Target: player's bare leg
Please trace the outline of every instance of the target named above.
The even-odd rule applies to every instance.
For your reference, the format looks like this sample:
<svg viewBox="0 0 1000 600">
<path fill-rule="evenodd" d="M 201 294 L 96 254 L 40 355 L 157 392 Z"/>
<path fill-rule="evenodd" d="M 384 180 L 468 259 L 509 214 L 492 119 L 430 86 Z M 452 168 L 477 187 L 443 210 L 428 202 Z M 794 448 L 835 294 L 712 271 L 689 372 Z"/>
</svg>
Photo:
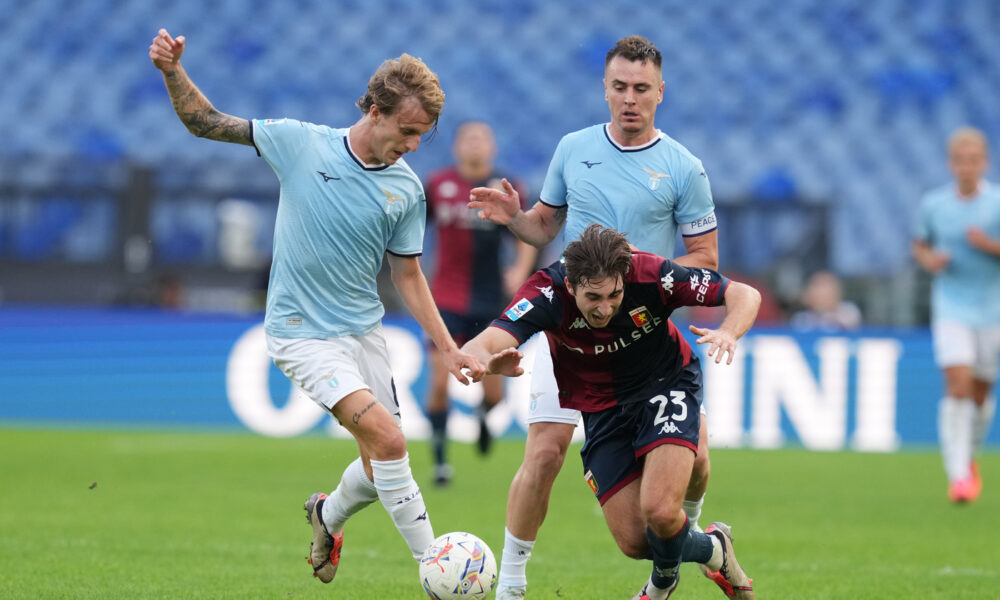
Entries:
<svg viewBox="0 0 1000 600">
<path fill-rule="evenodd" d="M 418 560 L 424 550 L 435 538 L 420 491 L 410 471 L 405 439 L 394 418 L 369 390 L 358 390 L 341 399 L 334 407 L 333 415 L 355 437 L 362 457 L 350 466 L 332 496 L 336 504 L 326 505 L 330 499 L 315 493 L 305 505 L 314 532 L 314 537 L 310 557 L 316 576 L 326 583 L 333 579 L 337 569 L 342 535 L 330 530 L 341 528 L 346 518 L 372 501 L 366 499 L 363 489 L 365 481 L 370 481 L 378 498 L 386 509 L 408 546 L 414 559 Z"/>
<path fill-rule="evenodd" d="M 522 598 L 527 584 L 526 565 L 539 530 L 546 515 L 552 486 L 564 461 L 575 427 L 569 423 L 537 422 L 529 425 L 524 459 L 513 479 L 509 492 L 506 514 L 506 534 L 498 580 L 497 599 Z"/>
<path fill-rule="evenodd" d="M 697 531 L 701 531 L 698 521 L 701 515 L 704 498 L 708 485 L 711 470 L 708 443 L 707 418 L 706 414 L 701 414 L 698 451 L 694 461 L 690 480 L 685 495 L 683 507 L 691 523 L 691 527 Z"/>
</svg>

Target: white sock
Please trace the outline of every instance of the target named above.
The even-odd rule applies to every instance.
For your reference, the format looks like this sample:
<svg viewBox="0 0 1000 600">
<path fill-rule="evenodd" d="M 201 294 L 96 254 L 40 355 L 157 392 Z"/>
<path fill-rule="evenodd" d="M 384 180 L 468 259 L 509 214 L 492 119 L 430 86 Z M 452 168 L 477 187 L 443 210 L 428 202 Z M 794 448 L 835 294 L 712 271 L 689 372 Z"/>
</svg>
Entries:
<svg viewBox="0 0 1000 600">
<path fill-rule="evenodd" d="M 535 541 L 524 541 L 515 536 L 505 527 L 505 537 L 498 579 L 499 584 L 508 587 L 523 587 L 527 585 L 526 572 L 526 565 L 530 557 Z"/>
<path fill-rule="evenodd" d="M 712 539 L 713 548 L 712 555 L 704 565 L 710 570 L 717 571 L 723 566 L 723 549 L 722 544 L 716 535 L 710 535 L 708 536 Z"/>
<path fill-rule="evenodd" d="M 972 400 L 967 398 L 959 399 L 947 397 L 942 400 L 939 411 L 939 431 L 945 468 L 949 481 L 954 482 L 967 479 L 970 475 L 970 463 L 972 459 L 973 427 L 976 406 Z"/>
<path fill-rule="evenodd" d="M 322 509 L 322 518 L 329 532 L 334 535 L 341 532 L 346 521 L 352 516 L 378 499 L 376 488 L 365 472 L 360 456 L 346 468 L 336 489 L 332 492 L 324 503 Z"/>
<path fill-rule="evenodd" d="M 425 550 L 434 540 L 433 531 L 420 490 L 412 475 L 409 464 L 408 455 L 402 458 L 388 461 L 371 460 L 374 484 L 379 499 L 388 512 L 396 527 L 407 543 L 415 560 L 419 560 Z"/>
<path fill-rule="evenodd" d="M 987 397 L 982 405 L 977 405 L 974 419 L 973 434 L 973 454 L 976 455 L 982 451 L 990 429 L 991 424 L 995 414 L 995 406 L 996 402 L 994 397 Z"/>
<path fill-rule="evenodd" d="M 699 525 L 698 520 L 701 514 L 705 496 L 704 494 L 696 501 L 683 500 L 683 509 L 689 520 L 691 529 L 699 532 L 703 531 Z"/>
</svg>

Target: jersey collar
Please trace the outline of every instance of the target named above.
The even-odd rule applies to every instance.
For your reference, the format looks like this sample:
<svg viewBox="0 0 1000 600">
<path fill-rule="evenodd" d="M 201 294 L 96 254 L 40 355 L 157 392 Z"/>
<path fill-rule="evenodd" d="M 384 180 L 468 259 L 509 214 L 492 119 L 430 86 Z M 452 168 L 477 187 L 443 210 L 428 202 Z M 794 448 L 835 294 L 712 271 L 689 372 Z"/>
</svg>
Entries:
<svg viewBox="0 0 1000 600">
<path fill-rule="evenodd" d="M 644 144 L 636 146 L 624 146 L 615 141 L 610 134 L 609 129 L 611 123 L 606 123 L 603 129 L 606 139 L 617 149 L 621 152 L 638 152 L 649 148 L 657 144 L 663 139 L 664 135 L 662 132 L 657 129 L 656 134 L 652 140 Z"/>
<path fill-rule="evenodd" d="M 343 136 L 344 144 L 349 156 L 364 170 L 369 171 L 379 171 L 388 168 L 390 165 L 382 163 L 374 165 L 368 165 L 356 155 L 352 148 L 349 141 L 350 134 L 348 129 L 348 133 Z"/>
</svg>

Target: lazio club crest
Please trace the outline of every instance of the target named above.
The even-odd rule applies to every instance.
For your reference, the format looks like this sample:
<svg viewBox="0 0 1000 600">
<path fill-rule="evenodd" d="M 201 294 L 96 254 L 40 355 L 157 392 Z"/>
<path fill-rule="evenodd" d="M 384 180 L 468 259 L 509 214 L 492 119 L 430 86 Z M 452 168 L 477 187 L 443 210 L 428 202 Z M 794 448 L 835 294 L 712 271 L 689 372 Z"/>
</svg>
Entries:
<svg viewBox="0 0 1000 600">
<path fill-rule="evenodd" d="M 641 327 L 652 321 L 652 316 L 648 309 L 644 306 L 641 306 L 628 312 L 630 316 L 637 327 Z"/>
<path fill-rule="evenodd" d="M 647 168 L 642 169 L 647 173 L 650 177 L 647 183 L 649 189 L 654 191 L 659 188 L 660 183 L 660 179 L 665 178 L 670 178 L 670 175 L 665 173 L 659 173 Z"/>
</svg>

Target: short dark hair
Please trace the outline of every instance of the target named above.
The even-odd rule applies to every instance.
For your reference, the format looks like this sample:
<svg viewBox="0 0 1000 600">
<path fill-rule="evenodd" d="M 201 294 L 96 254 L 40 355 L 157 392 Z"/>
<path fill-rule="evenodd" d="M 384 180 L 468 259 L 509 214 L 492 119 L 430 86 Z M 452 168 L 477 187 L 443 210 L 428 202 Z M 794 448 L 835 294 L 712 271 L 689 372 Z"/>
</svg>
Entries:
<svg viewBox="0 0 1000 600">
<path fill-rule="evenodd" d="M 365 95 L 359 98 L 356 104 L 363 113 L 367 114 L 373 105 L 378 107 L 379 111 L 387 115 L 394 113 L 404 98 L 413 97 L 419 101 L 423 109 L 433 121 L 433 129 L 436 130 L 439 117 L 444 105 L 445 95 L 441 88 L 439 79 L 421 59 L 405 53 L 397 58 L 384 61 L 372 76 Z"/>
<path fill-rule="evenodd" d="M 631 266 L 632 252 L 626 237 L 614 229 L 591 223 L 578 239 L 568 244 L 563 253 L 565 263 L 567 280 L 575 288 L 594 280 L 610 277 L 616 278 L 620 276 L 623 281 Z"/>
<path fill-rule="evenodd" d="M 632 35 L 621 39 L 609 50 L 606 56 L 605 67 L 617 56 L 621 56 L 630 62 L 639 61 L 645 62 L 650 60 L 658 69 L 662 67 L 662 55 L 652 42 L 642 36 Z"/>
</svg>

